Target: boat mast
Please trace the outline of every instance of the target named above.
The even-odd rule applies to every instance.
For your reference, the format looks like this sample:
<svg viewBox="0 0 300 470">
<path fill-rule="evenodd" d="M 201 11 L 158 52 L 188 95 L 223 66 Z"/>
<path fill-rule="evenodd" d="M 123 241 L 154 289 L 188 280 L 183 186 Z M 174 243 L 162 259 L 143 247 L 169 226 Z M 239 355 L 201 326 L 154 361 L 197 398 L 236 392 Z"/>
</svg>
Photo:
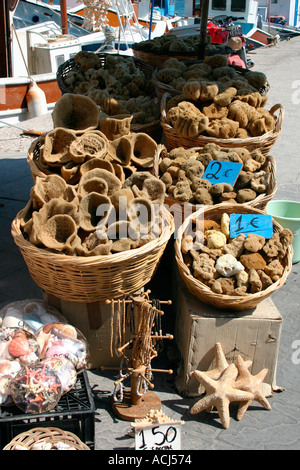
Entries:
<svg viewBox="0 0 300 470">
<path fill-rule="evenodd" d="M 0 77 L 12 77 L 12 68 L 11 49 L 12 35 L 10 26 L 12 19 L 12 15 L 17 6 L 19 0 L 4 0 L 0 2 L 0 35 L 1 39 L 0 46 Z"/>
<path fill-rule="evenodd" d="M 61 20 L 62 33 L 63 35 L 67 35 L 68 33 L 68 22 L 67 11 L 67 7 L 66 0 L 60 0 L 60 4 Z"/>
</svg>

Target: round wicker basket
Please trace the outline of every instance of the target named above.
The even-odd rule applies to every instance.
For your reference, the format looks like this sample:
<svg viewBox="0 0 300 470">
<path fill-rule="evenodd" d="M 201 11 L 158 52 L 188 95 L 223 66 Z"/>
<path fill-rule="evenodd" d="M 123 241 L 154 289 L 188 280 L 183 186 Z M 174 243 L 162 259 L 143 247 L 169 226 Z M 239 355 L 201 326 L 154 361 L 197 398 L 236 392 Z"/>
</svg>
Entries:
<svg viewBox="0 0 300 470">
<path fill-rule="evenodd" d="M 90 450 L 90 448 L 84 443 L 74 434 L 69 431 L 65 431 L 58 428 L 52 427 L 47 428 L 42 427 L 38 427 L 29 430 L 25 432 L 21 433 L 11 440 L 9 444 L 7 444 L 2 450 L 17 450 L 19 445 L 26 450 L 31 450 L 32 448 L 38 441 L 43 440 L 44 443 L 49 443 L 54 445 L 60 442 L 67 445 L 71 447 L 75 450 Z"/>
<path fill-rule="evenodd" d="M 57 72 L 57 82 L 59 87 L 62 94 L 69 93 L 73 93 L 65 84 L 64 80 L 70 71 L 79 70 L 79 66 L 78 66 L 75 61 L 73 57 L 59 66 Z M 143 132 L 147 133 L 157 141 L 161 138 L 161 133 L 160 119 L 154 121 L 151 123 L 142 124 L 136 123 L 132 123 L 130 127 L 132 132 Z M 153 68 L 148 64 L 139 59 L 135 58 L 134 61 L 137 68 L 142 71 L 145 76 L 148 80 L 151 80 L 153 73 Z M 100 60 L 103 68 L 105 68 L 105 64 L 107 56 L 118 56 L 117 54 L 113 54 L 95 53 Z M 153 99 L 155 99 L 155 93 L 153 93 Z"/>
<path fill-rule="evenodd" d="M 85 257 L 81 256 L 69 256 L 64 254 L 51 252 L 45 249 L 37 247 L 24 238 L 20 228 L 20 223 L 22 211 L 18 213 L 11 226 L 11 232 L 15 242 L 22 254 L 34 282 L 46 292 L 67 301 L 84 302 L 104 301 L 108 298 L 117 298 L 137 291 L 150 281 L 155 271 L 168 242 L 174 230 L 174 219 L 163 205 L 162 210 L 163 221 L 165 226 L 160 236 L 141 247 L 110 255 Z"/>
<path fill-rule="evenodd" d="M 239 206 L 219 204 L 219 205 L 208 207 L 203 207 L 187 218 L 178 230 L 175 242 L 175 257 L 180 274 L 190 293 L 206 304 L 212 305 L 220 309 L 237 310 L 242 310 L 254 308 L 263 300 L 267 298 L 278 289 L 283 286 L 292 268 L 292 259 L 293 253 L 292 246 L 289 247 L 287 254 L 283 260 L 284 270 L 281 278 L 266 289 L 260 292 L 253 294 L 249 294 L 245 296 L 233 296 L 215 293 L 207 286 L 193 276 L 190 270 L 184 261 L 181 249 L 181 245 L 182 237 L 192 220 L 195 220 L 200 217 L 204 216 L 204 220 L 208 219 L 211 220 L 220 221 L 222 213 L 226 211 L 229 214 L 239 213 L 240 214 L 265 214 L 265 212 L 255 208 L 242 205 Z M 277 222 L 273 220 L 273 231 L 277 232 L 283 229 Z"/>
<path fill-rule="evenodd" d="M 264 155 L 267 156 L 274 145 L 280 134 L 284 115 L 284 107 L 280 104 L 276 104 L 270 109 L 270 113 L 276 118 L 276 124 L 275 129 L 261 136 L 255 137 L 250 137 L 245 139 L 235 138 L 223 139 L 200 135 L 194 138 L 183 137 L 176 132 L 173 127 L 168 124 L 166 120 L 167 110 L 167 101 L 172 96 L 168 93 L 165 93 L 162 98 L 161 103 L 161 123 L 167 144 L 169 150 L 179 147 L 189 148 L 194 147 L 202 147 L 209 143 L 214 143 L 222 147 L 232 148 L 243 147 L 250 151 L 259 148 Z M 278 111 L 278 117 L 274 114 Z"/>
</svg>

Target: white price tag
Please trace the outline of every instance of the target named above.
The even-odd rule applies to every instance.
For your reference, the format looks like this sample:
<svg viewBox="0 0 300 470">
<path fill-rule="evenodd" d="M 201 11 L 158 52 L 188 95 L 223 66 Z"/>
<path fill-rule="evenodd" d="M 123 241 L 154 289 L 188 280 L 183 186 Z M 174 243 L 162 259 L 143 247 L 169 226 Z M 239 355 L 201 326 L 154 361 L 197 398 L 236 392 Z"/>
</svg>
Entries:
<svg viewBox="0 0 300 470">
<path fill-rule="evenodd" d="M 175 424 L 162 424 L 149 427 L 141 428 L 135 430 L 135 450 L 181 450 L 181 425 Z"/>
</svg>

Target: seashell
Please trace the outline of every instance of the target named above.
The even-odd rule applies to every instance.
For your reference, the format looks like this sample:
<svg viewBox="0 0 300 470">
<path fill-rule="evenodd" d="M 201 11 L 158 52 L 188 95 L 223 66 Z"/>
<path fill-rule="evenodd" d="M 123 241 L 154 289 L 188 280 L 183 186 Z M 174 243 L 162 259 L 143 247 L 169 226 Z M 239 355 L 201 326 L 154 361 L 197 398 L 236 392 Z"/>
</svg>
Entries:
<svg viewBox="0 0 300 470">
<path fill-rule="evenodd" d="M 75 222 L 73 218 L 68 215 L 59 214 L 53 216 L 42 226 L 40 231 L 39 238 L 45 247 L 56 250 L 66 250 L 71 248 L 71 243 L 75 240 L 77 233 L 77 227 Z"/>
<path fill-rule="evenodd" d="M 56 102 L 52 114 L 54 128 L 61 127 L 74 130 L 75 132 L 82 131 L 92 128 L 96 128 L 98 126 L 99 116 L 99 109 L 93 100 L 86 96 L 66 93 Z"/>
<path fill-rule="evenodd" d="M 12 357 L 13 357 L 17 358 L 21 356 L 25 356 L 29 355 L 32 351 L 29 344 L 28 340 L 25 335 L 16 335 L 10 342 L 8 348 L 8 350 Z"/>
<path fill-rule="evenodd" d="M 11 357 L 8 350 L 9 344 L 9 342 L 7 341 L 0 341 L 0 359 L 11 359 Z"/>
<path fill-rule="evenodd" d="M 24 314 L 31 314 L 35 315 L 40 316 L 46 312 L 46 310 L 44 306 L 41 303 L 37 302 L 30 302 L 25 305 L 23 310 Z"/>
<path fill-rule="evenodd" d="M 61 332 L 73 339 L 76 339 L 77 337 L 77 333 L 76 328 L 71 325 L 67 324 L 63 324 L 61 328 L 60 329 Z"/>
<path fill-rule="evenodd" d="M 3 319 L 2 326 L 5 327 L 13 328 L 18 327 L 22 327 L 24 322 L 23 321 L 23 316 L 21 312 L 15 308 L 11 307 L 10 306 L 7 310 L 5 315 Z"/>
<path fill-rule="evenodd" d="M 4 377 L 0 377 L 0 405 L 8 404 L 7 403 L 7 402 L 10 396 L 9 386 L 11 381 L 11 377 L 6 377 L 8 376 Z"/>
<path fill-rule="evenodd" d="M 36 442 L 31 446 L 30 450 L 51 450 L 52 448 L 52 443 L 45 440 L 40 440 Z"/>
<path fill-rule="evenodd" d="M 88 232 L 94 231 L 98 224 L 103 225 L 105 224 L 112 209 L 112 205 L 110 199 L 106 195 L 102 195 L 98 193 L 92 192 L 82 198 L 79 208 L 80 220 L 80 227 L 84 230 Z"/>
<path fill-rule="evenodd" d="M 0 376 L 6 375 L 11 377 L 17 374 L 18 371 L 20 370 L 21 366 L 19 362 L 15 360 L 0 359 Z"/>
<path fill-rule="evenodd" d="M 68 356 L 68 352 L 65 347 L 62 341 L 61 341 L 59 345 L 58 343 L 53 345 L 48 348 L 47 349 L 45 353 L 45 358 L 51 358 L 58 357 L 67 358 Z"/>
</svg>

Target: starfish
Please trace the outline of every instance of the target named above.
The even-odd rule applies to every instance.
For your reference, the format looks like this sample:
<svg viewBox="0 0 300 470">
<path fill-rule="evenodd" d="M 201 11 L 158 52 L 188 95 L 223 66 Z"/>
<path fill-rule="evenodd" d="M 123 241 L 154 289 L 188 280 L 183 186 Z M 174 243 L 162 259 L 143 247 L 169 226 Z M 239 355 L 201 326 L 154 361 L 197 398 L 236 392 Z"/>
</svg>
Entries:
<svg viewBox="0 0 300 470">
<path fill-rule="evenodd" d="M 261 390 L 261 385 L 267 374 L 269 369 L 264 369 L 254 376 L 249 372 L 246 365 L 241 356 L 238 356 L 237 361 L 237 366 L 239 373 L 239 377 L 234 386 L 235 389 L 242 390 L 249 392 L 253 395 L 252 399 L 240 403 L 237 415 L 238 420 L 242 419 L 246 411 L 253 401 L 256 401 L 262 405 L 266 410 L 271 410 L 271 406 L 263 394 Z"/>
<path fill-rule="evenodd" d="M 230 364 L 221 375 L 219 379 L 215 380 L 208 377 L 203 373 L 196 370 L 197 374 L 195 376 L 199 382 L 203 385 L 207 392 L 207 394 L 192 407 L 190 411 L 191 414 L 196 414 L 206 409 L 211 409 L 212 407 L 216 407 L 223 427 L 228 429 L 230 420 L 229 409 L 230 403 L 235 401 L 242 402 L 248 401 L 253 398 L 252 394 L 248 392 L 236 389 L 233 386 L 238 374 L 238 370 L 234 364 Z"/>
<path fill-rule="evenodd" d="M 214 369 L 203 372 L 201 373 L 205 374 L 205 376 L 213 379 L 214 380 L 218 380 L 220 376 L 229 365 L 227 361 L 221 345 L 220 343 L 216 343 L 214 347 L 215 359 L 215 363 L 216 365 Z M 194 377 L 197 379 L 197 371 L 193 371 L 190 375 L 191 378 Z M 252 361 L 246 361 L 246 366 L 249 367 L 252 365 Z"/>
</svg>

